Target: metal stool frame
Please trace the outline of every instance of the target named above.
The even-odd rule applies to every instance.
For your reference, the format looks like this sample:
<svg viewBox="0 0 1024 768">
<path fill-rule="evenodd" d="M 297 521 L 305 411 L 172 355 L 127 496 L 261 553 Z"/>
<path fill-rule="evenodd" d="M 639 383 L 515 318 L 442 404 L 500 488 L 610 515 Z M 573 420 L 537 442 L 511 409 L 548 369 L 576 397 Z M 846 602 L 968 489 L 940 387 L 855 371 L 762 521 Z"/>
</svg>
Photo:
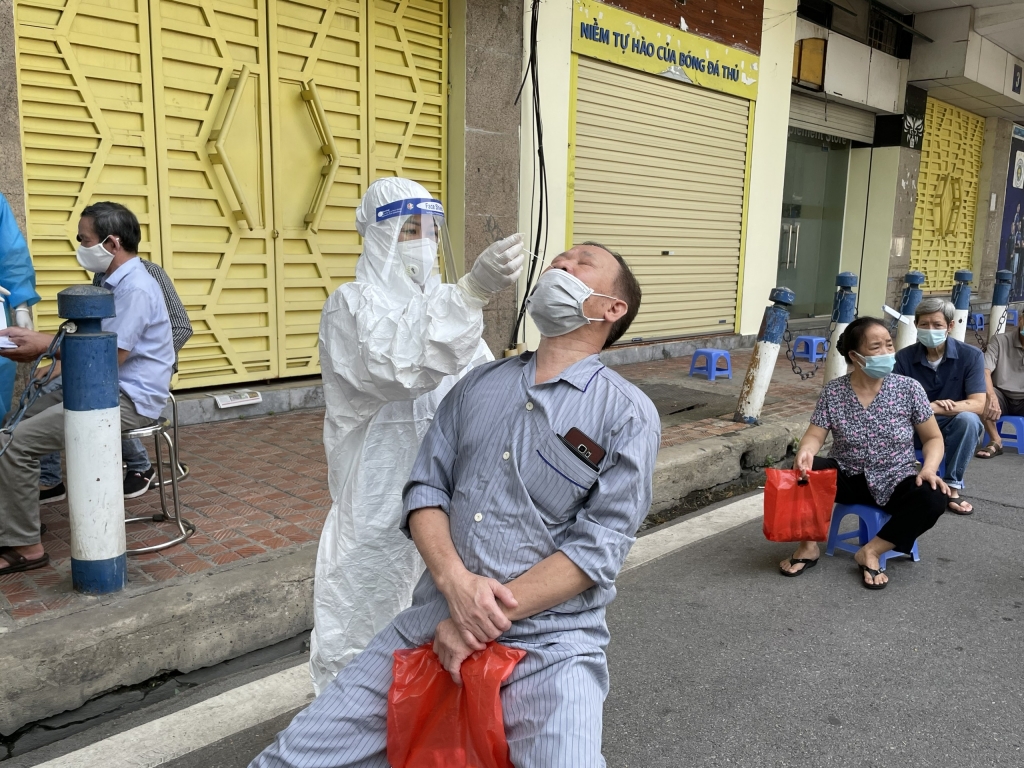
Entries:
<svg viewBox="0 0 1024 768">
<path fill-rule="evenodd" d="M 129 556 L 159 551 L 174 546 L 183 542 L 196 532 L 196 526 L 181 517 L 178 489 L 178 472 L 174 470 L 179 466 L 175 440 L 167 433 L 171 423 L 165 418 L 161 417 L 155 424 L 145 427 L 129 430 L 122 433 L 123 439 L 154 437 L 155 463 L 157 475 L 157 489 L 160 497 L 161 513 L 142 517 L 127 518 L 124 523 L 151 522 L 160 523 L 170 521 L 177 525 L 179 534 L 169 541 L 146 547 L 130 548 L 126 550 Z M 161 440 L 165 441 L 169 454 L 171 492 L 174 515 L 168 514 L 161 451 Z"/>
<path fill-rule="evenodd" d="M 176 399 L 171 392 L 168 397 L 172 407 L 172 420 L 170 428 L 173 432 L 174 456 L 175 456 L 174 465 L 177 470 L 177 478 L 179 482 L 184 479 L 189 475 L 189 469 L 188 465 L 182 464 L 180 460 L 180 452 L 178 438 L 178 408 Z M 171 478 L 164 479 L 161 485 L 165 486 L 171 483 Z"/>
</svg>

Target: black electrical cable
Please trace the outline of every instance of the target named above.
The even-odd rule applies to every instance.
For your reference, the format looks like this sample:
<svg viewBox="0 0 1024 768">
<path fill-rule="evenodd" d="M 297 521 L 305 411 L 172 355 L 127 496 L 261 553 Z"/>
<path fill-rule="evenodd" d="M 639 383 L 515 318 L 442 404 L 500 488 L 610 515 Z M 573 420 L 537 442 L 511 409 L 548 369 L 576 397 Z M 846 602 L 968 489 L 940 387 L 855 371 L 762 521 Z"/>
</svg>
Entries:
<svg viewBox="0 0 1024 768">
<path fill-rule="evenodd" d="M 532 0 L 530 32 L 530 52 L 524 77 L 514 103 L 518 104 L 528 81 L 531 85 L 531 94 L 533 117 L 533 127 L 536 150 L 535 170 L 536 188 L 539 187 L 539 201 L 535 231 L 535 240 L 523 296 L 509 343 L 509 349 L 515 348 L 526 310 L 526 300 L 532 289 L 537 272 L 538 265 L 544 260 L 549 218 L 548 204 L 549 205 L 539 87 L 539 76 L 537 64 L 537 45 L 539 21 L 540 0 Z"/>
</svg>

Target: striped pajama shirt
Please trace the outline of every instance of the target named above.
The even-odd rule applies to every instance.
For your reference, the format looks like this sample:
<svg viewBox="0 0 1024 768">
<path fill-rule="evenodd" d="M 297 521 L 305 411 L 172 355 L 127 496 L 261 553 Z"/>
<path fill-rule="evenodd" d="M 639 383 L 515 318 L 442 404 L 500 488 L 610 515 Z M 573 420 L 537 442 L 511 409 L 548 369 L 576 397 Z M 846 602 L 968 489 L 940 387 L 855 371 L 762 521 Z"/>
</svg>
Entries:
<svg viewBox="0 0 1024 768">
<path fill-rule="evenodd" d="M 404 494 L 403 529 L 408 536 L 408 514 L 423 507 L 441 507 L 449 516 L 453 543 L 468 570 L 507 583 L 555 552 L 562 551 L 594 582 L 594 586 L 554 608 L 516 622 L 498 641 L 528 652 L 501 689 L 502 706 L 512 761 L 517 768 L 601 767 L 602 706 L 609 686 L 604 650 L 609 640 L 604 609 L 615 597 L 615 579 L 651 502 L 654 464 L 660 440 L 660 420 L 650 400 L 634 386 L 601 364 L 596 354 L 578 362 L 550 381 L 535 385 L 536 362 L 532 353 L 491 363 L 469 373 L 442 401 L 420 450 Z M 392 680 L 392 652 L 431 641 L 438 623 L 449 616 L 447 603 L 426 571 L 414 591 L 412 606 L 398 615 L 305 711 L 251 764 L 255 768 L 385 767 L 387 693 Z M 575 426 L 607 451 L 596 472 L 558 438 Z"/>
</svg>

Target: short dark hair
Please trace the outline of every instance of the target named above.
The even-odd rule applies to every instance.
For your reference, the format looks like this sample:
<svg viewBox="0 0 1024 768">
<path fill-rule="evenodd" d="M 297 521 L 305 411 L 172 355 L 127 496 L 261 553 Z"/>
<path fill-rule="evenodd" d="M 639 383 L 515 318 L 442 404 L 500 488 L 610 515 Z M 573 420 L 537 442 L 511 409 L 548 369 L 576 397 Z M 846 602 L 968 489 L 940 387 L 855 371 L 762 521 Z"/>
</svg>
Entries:
<svg viewBox="0 0 1024 768">
<path fill-rule="evenodd" d="M 118 238 L 123 249 L 130 253 L 137 253 L 141 237 L 141 230 L 139 222 L 134 213 L 122 204 L 109 201 L 104 201 L 91 204 L 82 211 L 81 218 L 88 218 L 92 221 L 93 229 L 101 242 L 112 235 Z"/>
<path fill-rule="evenodd" d="M 850 352 L 858 351 L 869 328 L 876 325 L 889 330 L 883 321 L 874 317 L 867 316 L 854 319 L 840 336 L 837 342 L 837 350 L 844 358 L 847 363 L 852 363 Z"/>
<path fill-rule="evenodd" d="M 639 311 L 642 297 L 642 290 L 633 272 L 621 254 L 600 243 L 592 241 L 585 241 L 582 245 L 598 247 L 612 255 L 621 267 L 615 282 L 617 297 L 627 303 L 627 312 L 620 318 L 612 324 L 604 346 L 605 350 L 612 345 L 626 332 Z"/>
</svg>

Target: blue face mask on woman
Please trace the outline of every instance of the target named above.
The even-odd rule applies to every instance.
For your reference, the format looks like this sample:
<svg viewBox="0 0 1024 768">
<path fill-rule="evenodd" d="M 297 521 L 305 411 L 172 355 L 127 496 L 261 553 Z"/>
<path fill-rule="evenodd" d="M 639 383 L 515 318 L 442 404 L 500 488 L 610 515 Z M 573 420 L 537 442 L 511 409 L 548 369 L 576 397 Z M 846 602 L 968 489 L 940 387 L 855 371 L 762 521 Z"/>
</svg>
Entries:
<svg viewBox="0 0 1024 768">
<path fill-rule="evenodd" d="M 853 354 L 860 358 L 862 362 L 864 373 L 868 376 L 875 379 L 880 379 L 884 378 L 892 372 L 895 364 L 895 353 L 867 356 L 854 352 Z"/>
</svg>

